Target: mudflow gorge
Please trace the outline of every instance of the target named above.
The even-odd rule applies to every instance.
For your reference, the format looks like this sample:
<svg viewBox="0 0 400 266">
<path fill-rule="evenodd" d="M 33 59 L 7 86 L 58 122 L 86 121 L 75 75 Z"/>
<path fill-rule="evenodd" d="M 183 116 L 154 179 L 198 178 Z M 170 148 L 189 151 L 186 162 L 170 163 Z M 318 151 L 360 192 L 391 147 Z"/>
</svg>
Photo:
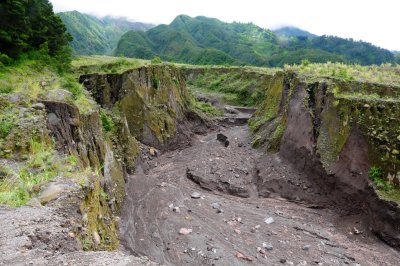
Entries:
<svg viewBox="0 0 400 266">
<path fill-rule="evenodd" d="M 398 265 L 400 258 L 400 210 L 396 203 L 382 197 L 368 178 L 368 170 L 377 163 L 394 183 L 399 183 L 399 167 L 398 143 L 400 108 L 398 102 L 347 97 L 358 90 L 398 97 L 398 89 L 381 85 L 331 79 L 306 79 L 291 71 L 278 71 L 274 74 L 258 73 L 239 68 L 183 69 L 168 65 L 153 65 L 130 70 L 120 74 L 90 74 L 81 76 L 80 80 L 101 108 L 88 114 L 81 114 L 75 106 L 67 101 L 55 101 L 50 98 L 41 99 L 40 121 L 47 125 L 39 135 L 43 138 L 54 137 L 60 149 L 78 156 L 84 165 L 101 168 L 103 173 L 81 188 L 62 180 L 72 193 L 64 194 L 46 205 L 47 218 L 62 212 L 62 217 L 44 222 L 49 228 L 39 228 L 27 216 L 26 226 L 37 233 L 25 240 L 31 248 L 23 254 L 34 263 L 43 263 L 36 255 L 46 253 L 45 263 L 94 263 L 96 257 L 101 255 L 103 264 L 124 265 L 161 264 L 172 265 Z M 186 86 L 186 81 L 193 81 L 208 72 L 216 74 L 239 71 L 244 77 L 262 79 L 262 99 L 256 109 L 230 106 L 210 99 L 225 110 L 223 117 L 208 118 L 194 107 L 192 96 Z M 69 229 L 80 239 L 94 239 L 92 250 L 112 250 L 119 247 L 126 253 L 84 253 L 71 238 L 63 237 Z M 101 119 L 106 115 L 112 118 L 115 125 L 111 135 L 107 136 L 101 126 Z M 64 240 L 42 236 L 47 229 Z M 2 256 L 7 248 L 19 245 L 11 241 L 0 249 Z M 0 209 L 6 215 L 21 215 L 6 209 Z M 6 263 L 16 259 L 17 255 L 6 255 Z M 0 229 L 18 234 L 17 228 Z M 35 212 L 34 207 L 26 206 L 26 213 Z M 137 259 L 131 255 L 145 256 L 151 259 Z M 67 231 L 52 230 L 61 226 Z M 59 249 L 50 248 L 54 241 Z"/>
</svg>

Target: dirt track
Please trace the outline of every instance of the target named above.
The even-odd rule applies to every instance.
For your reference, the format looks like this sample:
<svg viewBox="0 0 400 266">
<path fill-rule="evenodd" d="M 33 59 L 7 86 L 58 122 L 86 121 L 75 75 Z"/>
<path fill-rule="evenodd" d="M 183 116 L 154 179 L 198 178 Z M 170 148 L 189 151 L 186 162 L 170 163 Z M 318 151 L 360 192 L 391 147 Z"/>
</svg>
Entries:
<svg viewBox="0 0 400 266">
<path fill-rule="evenodd" d="M 181 150 L 171 151 L 145 161 L 128 180 L 126 197 L 121 218 L 120 233 L 121 241 L 125 248 L 134 254 L 147 256 L 152 260 L 166 264 L 179 265 L 380 265 L 399 265 L 400 254 L 375 237 L 363 224 L 363 217 L 358 214 L 340 211 L 340 206 L 331 206 L 329 200 L 303 175 L 281 160 L 278 155 L 266 155 L 260 151 L 251 148 L 248 126 L 237 126 L 223 127 L 206 135 L 196 135 L 191 146 Z M 226 147 L 216 138 L 219 131 L 227 136 L 230 145 Z M 178 234 L 181 228 L 192 229 L 188 235 Z M 191 198 L 192 192 L 200 192 L 200 198 Z"/>
</svg>

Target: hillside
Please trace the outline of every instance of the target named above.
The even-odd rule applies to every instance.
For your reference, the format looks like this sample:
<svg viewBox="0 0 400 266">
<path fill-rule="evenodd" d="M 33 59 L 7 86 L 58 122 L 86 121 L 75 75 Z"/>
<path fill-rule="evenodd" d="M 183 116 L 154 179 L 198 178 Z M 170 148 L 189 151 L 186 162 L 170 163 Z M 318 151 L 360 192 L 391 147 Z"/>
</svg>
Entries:
<svg viewBox="0 0 400 266">
<path fill-rule="evenodd" d="M 239 23 L 225 23 L 214 18 L 200 17 L 193 18 L 185 15 L 179 15 L 170 25 L 160 25 L 146 32 L 130 31 L 123 35 L 118 43 L 115 54 L 121 56 L 136 57 L 146 59 L 158 56 L 165 60 L 196 64 L 222 64 L 268 66 L 282 66 L 286 64 L 297 64 L 306 59 L 312 62 L 336 62 L 355 63 L 363 65 L 378 64 L 385 62 L 394 62 L 394 55 L 389 51 L 364 42 L 330 36 L 323 36 L 311 38 L 302 36 L 293 36 L 285 38 L 267 29 L 261 28 L 251 23 L 247 24 Z"/>
<path fill-rule="evenodd" d="M 71 11 L 67 12 L 62 12 L 58 14 L 66 26 L 68 31 L 73 37 L 71 45 L 77 55 L 108 54 L 115 48 L 121 36 L 127 31 L 132 30 L 144 31 L 154 26 L 152 25 L 139 22 L 133 22 L 129 21 L 124 18 L 115 18 L 111 17 L 97 18 L 97 17 L 81 13 L 77 11 Z"/>
</svg>

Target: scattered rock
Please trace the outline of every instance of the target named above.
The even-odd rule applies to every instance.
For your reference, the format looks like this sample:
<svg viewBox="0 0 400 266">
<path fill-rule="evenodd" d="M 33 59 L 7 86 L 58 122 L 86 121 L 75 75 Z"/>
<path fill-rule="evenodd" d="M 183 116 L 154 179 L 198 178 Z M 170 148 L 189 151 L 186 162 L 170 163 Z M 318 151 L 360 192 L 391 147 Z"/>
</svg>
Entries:
<svg viewBox="0 0 400 266">
<path fill-rule="evenodd" d="M 218 133 L 217 136 L 217 140 L 221 142 L 225 147 L 228 147 L 229 145 L 228 137 L 221 133 Z"/>
<path fill-rule="evenodd" d="M 197 199 L 201 198 L 201 194 L 198 192 L 194 192 L 191 194 L 191 198 L 196 199 Z"/>
<path fill-rule="evenodd" d="M 224 211 L 222 209 L 220 204 L 216 202 L 212 203 L 211 206 L 212 208 L 217 210 L 217 213 L 223 213 Z"/>
<path fill-rule="evenodd" d="M 353 233 L 356 235 L 358 235 L 362 233 L 362 232 L 355 227 L 353 229 Z"/>
<path fill-rule="evenodd" d="M 304 245 L 302 249 L 305 251 L 308 251 L 311 247 L 311 245 L 305 245 L 305 247 Z"/>
<path fill-rule="evenodd" d="M 155 156 L 159 155 L 158 154 L 158 152 L 155 148 L 151 147 L 149 150 L 149 154 L 154 157 Z"/>
<path fill-rule="evenodd" d="M 246 256 L 239 252 L 236 252 L 235 257 L 237 257 L 239 259 L 250 261 L 254 260 L 253 259 L 247 256 Z"/>
<path fill-rule="evenodd" d="M 211 204 L 211 207 L 214 209 L 220 209 L 221 207 L 219 203 L 215 202 Z"/>
<path fill-rule="evenodd" d="M 268 250 L 269 251 L 273 250 L 273 246 L 271 244 L 267 243 L 263 243 L 262 245 L 264 249 Z"/>
<path fill-rule="evenodd" d="M 31 106 L 31 107 L 36 110 L 41 110 L 45 109 L 45 105 L 42 103 L 36 103 Z"/>
<path fill-rule="evenodd" d="M 179 234 L 182 235 L 187 235 L 189 234 L 194 230 L 186 228 L 182 228 L 179 230 Z"/>
<path fill-rule="evenodd" d="M 267 218 L 263 221 L 267 224 L 271 224 L 275 222 L 273 221 L 275 221 L 273 217 L 269 217 Z"/>
<path fill-rule="evenodd" d="M 280 263 L 284 264 L 284 262 L 285 264 L 287 260 L 285 259 L 280 259 Z"/>
</svg>

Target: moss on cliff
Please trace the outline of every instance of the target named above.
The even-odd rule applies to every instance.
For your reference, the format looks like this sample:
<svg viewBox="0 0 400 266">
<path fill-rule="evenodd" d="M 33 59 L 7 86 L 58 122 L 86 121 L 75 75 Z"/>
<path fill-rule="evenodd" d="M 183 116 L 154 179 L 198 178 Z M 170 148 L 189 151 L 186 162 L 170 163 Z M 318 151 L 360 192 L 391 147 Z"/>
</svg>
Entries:
<svg viewBox="0 0 400 266">
<path fill-rule="evenodd" d="M 117 222 L 111 213 L 108 203 L 108 194 L 104 192 L 100 184 L 100 176 L 93 175 L 89 179 L 89 185 L 88 185 L 85 197 L 80 206 L 80 210 L 82 214 L 84 228 L 82 232 L 78 232 L 78 236 L 82 243 L 85 250 L 113 250 L 118 248 L 119 242 L 117 238 Z"/>
</svg>

